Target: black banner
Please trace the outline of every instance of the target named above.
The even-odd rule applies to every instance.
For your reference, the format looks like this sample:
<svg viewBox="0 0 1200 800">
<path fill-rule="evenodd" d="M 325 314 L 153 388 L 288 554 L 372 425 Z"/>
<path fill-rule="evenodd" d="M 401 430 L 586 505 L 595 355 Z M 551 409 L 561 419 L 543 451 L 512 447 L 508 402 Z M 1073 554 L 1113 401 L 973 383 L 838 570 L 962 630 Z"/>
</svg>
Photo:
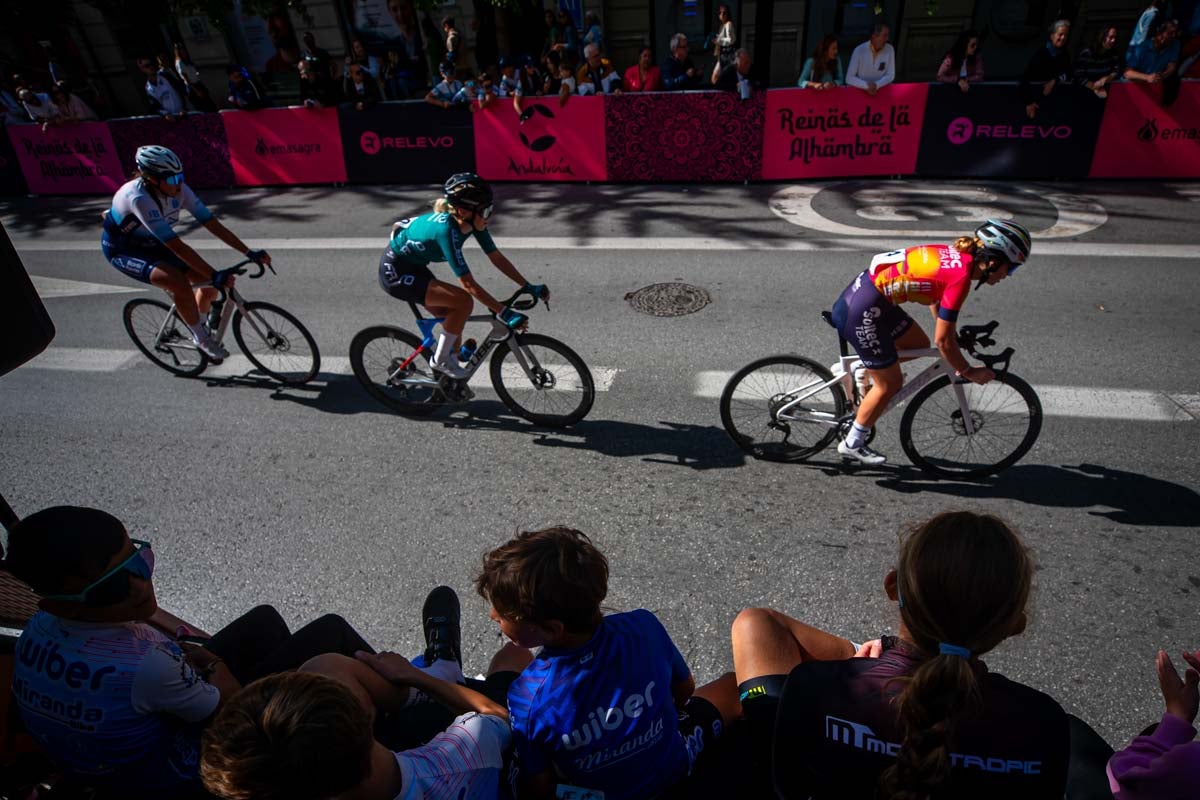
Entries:
<svg viewBox="0 0 1200 800">
<path fill-rule="evenodd" d="M 351 183 L 440 183 L 453 173 L 475 169 L 474 132 L 471 113 L 465 105 L 445 109 L 419 101 L 404 102 L 381 103 L 368 110 L 357 111 L 345 106 L 339 109 L 339 123 L 344 151 L 347 179 Z"/>
<path fill-rule="evenodd" d="M 1105 102 L 1086 89 L 1073 85 L 1059 86 L 1047 97 L 1041 97 L 1035 118 L 1029 118 L 1017 85 L 974 85 L 964 94 L 957 85 L 930 86 L 926 107 L 916 171 L 921 177 L 954 177 L 1083 178 L 1088 176 Z"/>
<path fill-rule="evenodd" d="M 0 126 L 0 196 L 12 196 L 23 195 L 27 193 L 26 183 L 18 161 L 4 126 Z"/>
</svg>

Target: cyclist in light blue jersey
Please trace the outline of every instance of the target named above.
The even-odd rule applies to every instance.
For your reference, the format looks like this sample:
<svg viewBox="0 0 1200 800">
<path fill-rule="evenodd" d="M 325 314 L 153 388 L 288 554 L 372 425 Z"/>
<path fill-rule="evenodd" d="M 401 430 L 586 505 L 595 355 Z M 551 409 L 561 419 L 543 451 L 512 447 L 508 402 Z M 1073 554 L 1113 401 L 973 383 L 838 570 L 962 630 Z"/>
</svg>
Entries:
<svg viewBox="0 0 1200 800">
<path fill-rule="evenodd" d="M 115 268 L 138 281 L 160 287 L 172 297 L 179 316 L 190 329 L 198 348 L 217 362 L 228 356 L 228 352 L 212 338 L 203 321 L 218 293 L 217 288 L 233 284 L 234 276 L 227 271 L 216 271 L 173 231 L 182 210 L 186 210 L 221 241 L 254 261 L 270 265 L 271 259 L 265 250 L 251 250 L 213 215 L 186 184 L 180 159 L 170 149 L 157 145 L 139 147 L 135 155 L 138 176 L 121 187 L 114 196 L 110 210 L 103 215 L 102 253 Z M 205 287 L 193 290 L 193 284 L 212 282 L 216 288 Z"/>
<path fill-rule="evenodd" d="M 443 320 L 441 333 L 431 364 L 433 369 L 457 379 L 465 377 L 457 357 L 456 343 L 473 308 L 473 299 L 479 301 L 511 328 L 523 328 L 527 319 L 524 315 L 505 308 L 475 280 L 463 256 L 462 248 L 468 238 L 474 237 L 493 265 L 509 279 L 543 299 L 548 299 L 549 291 L 545 285 L 531 285 L 495 245 L 486 227 L 493 210 L 493 193 L 489 184 L 474 173 L 459 173 L 449 177 L 444 186 L 444 197 L 435 201 L 433 213 L 398 221 L 393 227 L 391 240 L 379 263 L 379 282 L 384 291 L 399 300 L 423 305 Z M 459 285 L 436 279 L 429 268 L 429 263 L 448 263 Z"/>
</svg>

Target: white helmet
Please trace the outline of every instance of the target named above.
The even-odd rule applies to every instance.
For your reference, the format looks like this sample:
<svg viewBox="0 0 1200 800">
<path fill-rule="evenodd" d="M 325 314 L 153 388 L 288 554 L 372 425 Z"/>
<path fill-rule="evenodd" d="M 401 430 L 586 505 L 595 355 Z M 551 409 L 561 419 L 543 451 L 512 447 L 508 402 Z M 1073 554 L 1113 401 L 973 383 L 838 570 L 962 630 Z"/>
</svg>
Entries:
<svg viewBox="0 0 1200 800">
<path fill-rule="evenodd" d="M 142 173 L 157 178 L 167 178 L 183 173 L 182 163 L 176 154 L 168 148 L 158 145 L 146 145 L 138 148 L 135 155 L 135 164 Z"/>
<path fill-rule="evenodd" d="M 975 231 L 975 237 L 982 242 L 985 251 L 1004 256 L 1014 266 L 1019 266 L 1029 257 L 1032 245 L 1031 236 L 1026 228 L 1011 220 L 989 219 Z"/>
</svg>

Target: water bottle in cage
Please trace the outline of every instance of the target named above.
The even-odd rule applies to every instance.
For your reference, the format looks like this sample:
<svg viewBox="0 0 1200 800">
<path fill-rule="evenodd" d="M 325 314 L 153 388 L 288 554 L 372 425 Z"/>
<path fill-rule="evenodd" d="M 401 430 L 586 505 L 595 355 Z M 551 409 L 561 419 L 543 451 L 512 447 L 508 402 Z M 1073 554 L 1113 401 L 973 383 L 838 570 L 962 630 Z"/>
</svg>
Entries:
<svg viewBox="0 0 1200 800">
<path fill-rule="evenodd" d="M 468 338 L 461 346 L 459 354 L 459 362 L 468 362 L 474 354 L 477 346 L 476 338 Z"/>
</svg>

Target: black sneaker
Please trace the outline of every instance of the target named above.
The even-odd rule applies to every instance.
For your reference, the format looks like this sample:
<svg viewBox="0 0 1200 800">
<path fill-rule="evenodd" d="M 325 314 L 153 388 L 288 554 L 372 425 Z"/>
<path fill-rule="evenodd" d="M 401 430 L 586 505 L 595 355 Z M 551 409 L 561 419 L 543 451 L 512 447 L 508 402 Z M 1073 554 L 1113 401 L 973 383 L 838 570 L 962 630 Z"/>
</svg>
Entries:
<svg viewBox="0 0 1200 800">
<path fill-rule="evenodd" d="M 446 586 L 438 586 L 429 593 L 422 607 L 422 621 L 426 647 L 423 656 L 426 666 L 430 665 L 436 660 L 450 660 L 458 663 L 461 669 L 461 651 L 460 602 L 454 590 Z"/>
</svg>

